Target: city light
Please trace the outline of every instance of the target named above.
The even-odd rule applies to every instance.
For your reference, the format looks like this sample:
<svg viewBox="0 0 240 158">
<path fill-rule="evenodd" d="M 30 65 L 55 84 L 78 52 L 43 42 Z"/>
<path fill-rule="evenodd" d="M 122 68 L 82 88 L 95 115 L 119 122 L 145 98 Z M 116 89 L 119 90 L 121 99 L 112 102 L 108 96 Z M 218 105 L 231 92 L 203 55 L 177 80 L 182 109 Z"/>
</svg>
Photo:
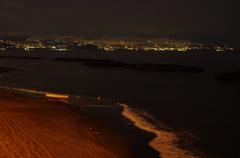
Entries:
<svg viewBox="0 0 240 158">
<path fill-rule="evenodd" d="M 33 51 L 37 49 L 47 49 L 53 51 L 67 52 L 68 51 L 76 51 L 89 49 L 94 50 L 94 49 L 98 50 L 102 50 L 105 52 L 112 52 L 122 50 L 120 51 L 137 52 L 180 52 L 178 53 L 185 52 L 191 52 L 199 50 L 208 50 L 217 52 L 234 51 L 234 48 L 228 47 L 224 45 L 223 46 L 211 44 L 207 44 L 197 43 L 187 41 L 179 40 L 164 39 L 148 40 L 127 40 L 129 39 L 121 40 L 107 40 L 103 39 L 95 40 L 84 40 L 82 39 L 78 41 L 52 40 L 45 41 L 37 40 L 32 40 L 28 39 L 23 41 L 5 40 L 0 40 L 0 51 L 5 51 L 9 49 L 21 49 L 25 51 Z"/>
</svg>

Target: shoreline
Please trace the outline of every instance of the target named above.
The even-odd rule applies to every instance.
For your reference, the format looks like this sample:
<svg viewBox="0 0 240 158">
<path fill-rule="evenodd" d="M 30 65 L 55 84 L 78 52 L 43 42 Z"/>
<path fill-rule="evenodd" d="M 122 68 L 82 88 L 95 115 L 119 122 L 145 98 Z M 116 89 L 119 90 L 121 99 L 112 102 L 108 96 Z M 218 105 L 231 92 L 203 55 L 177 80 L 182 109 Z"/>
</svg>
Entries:
<svg viewBox="0 0 240 158">
<path fill-rule="evenodd" d="M 118 103 L 114 103 L 111 101 L 100 98 L 89 98 L 77 96 L 73 96 L 65 94 L 59 94 L 47 92 L 43 92 L 34 90 L 11 88 L 5 87 L 1 87 L 0 93 L 2 89 L 16 93 L 15 95 L 23 95 L 28 98 L 33 97 L 50 102 L 63 104 L 69 108 L 74 108 L 87 117 L 92 121 L 97 122 L 89 130 L 94 131 L 99 135 L 99 129 L 105 129 L 101 132 L 105 136 L 95 138 L 102 141 L 100 141 L 103 146 L 109 146 L 109 144 L 112 148 L 115 144 L 110 141 L 110 142 L 104 138 L 109 138 L 109 135 L 113 135 L 113 137 L 117 137 L 123 140 L 122 144 L 120 148 L 116 147 L 121 154 L 122 150 L 122 146 L 127 146 L 124 150 L 125 154 L 127 149 L 131 156 L 129 157 L 136 157 L 143 158 L 147 157 L 152 158 L 158 158 L 156 157 L 167 158 L 184 157 L 189 158 L 198 157 L 197 155 L 188 151 L 178 147 L 176 143 L 179 139 L 175 133 L 159 129 L 149 122 L 142 115 L 143 112 L 132 108 L 125 104 Z M 94 128 L 98 129 L 97 131 L 93 130 Z M 106 144 L 102 142 L 109 142 Z"/>
<path fill-rule="evenodd" d="M 44 101 L 48 103 L 52 106 L 51 103 L 60 105 L 66 108 L 75 112 L 78 111 L 80 115 L 88 119 L 87 123 L 93 125 L 88 129 L 98 135 L 97 139 L 101 146 L 105 146 L 111 150 L 109 151 L 117 151 L 118 154 L 117 157 L 124 157 L 153 158 L 159 158 L 159 153 L 150 146 L 149 143 L 155 136 L 154 134 L 148 131 L 143 130 L 132 124 L 131 125 L 128 119 L 123 117 L 122 113 L 124 109 L 122 106 L 116 104 L 111 101 L 100 98 L 96 98 L 96 99 L 89 97 L 72 96 L 64 94 L 59 94 L 47 92 L 43 92 L 35 90 L 22 89 L 5 87 L 0 87 L 0 97 L 2 91 L 15 95 L 28 100 L 37 99 L 37 101 Z M 95 112 L 100 113 L 100 117 L 94 114 Z M 106 114 L 106 116 L 110 118 L 104 118 Z M 113 121 L 105 121 L 110 119 Z"/>
<path fill-rule="evenodd" d="M 100 146 L 102 145 L 107 147 L 114 148 L 120 153 L 129 153 L 123 157 L 154 158 L 160 157 L 165 158 L 174 158 L 179 156 L 188 158 L 189 157 L 198 157 L 189 151 L 182 149 L 178 148 L 176 143 L 178 140 L 176 133 L 166 131 L 164 130 L 160 130 L 140 115 L 138 115 L 137 109 L 133 109 L 127 105 L 116 102 L 108 101 L 99 97 L 94 99 L 90 97 L 73 96 L 68 94 L 61 94 L 41 91 L 28 89 L 5 87 L 0 87 L 0 96 L 2 91 L 6 91 L 8 94 L 12 94 L 14 98 L 14 96 L 20 96 L 27 100 L 37 99 L 39 102 L 46 101 L 50 104 L 52 103 L 66 106 L 71 109 L 76 109 L 76 111 L 79 111 L 79 115 L 83 115 L 89 118 L 88 122 L 96 122 L 88 130 L 93 131 L 98 135 L 100 131 L 93 130 L 96 126 L 98 130 L 101 129 L 104 136 L 99 136 L 94 140 L 100 140 Z M 113 147 L 116 145 L 114 142 L 115 136 L 119 139 L 122 145 L 120 145 L 121 147 Z M 116 122 L 107 121 L 112 119 Z M 121 150 L 123 146 L 128 146 L 123 148 L 124 151 Z M 105 138 L 110 138 L 112 142 L 107 139 Z M 95 113 L 101 113 L 99 116 Z M 111 116 L 108 117 L 109 113 Z M 138 112 L 142 113 L 141 111 Z"/>
<path fill-rule="evenodd" d="M 90 118 L 82 112 L 79 108 L 73 107 L 63 103 L 55 102 L 50 102 L 41 98 L 34 98 L 1 89 L 0 92 L 0 110 L 1 114 L 0 119 L 1 124 L 0 125 L 1 130 L 0 141 L 1 156 L 12 157 L 86 157 L 93 158 L 98 157 L 103 158 L 132 157 L 128 147 L 126 147 L 125 139 L 117 133 L 106 127 L 101 125 L 98 121 Z"/>
</svg>

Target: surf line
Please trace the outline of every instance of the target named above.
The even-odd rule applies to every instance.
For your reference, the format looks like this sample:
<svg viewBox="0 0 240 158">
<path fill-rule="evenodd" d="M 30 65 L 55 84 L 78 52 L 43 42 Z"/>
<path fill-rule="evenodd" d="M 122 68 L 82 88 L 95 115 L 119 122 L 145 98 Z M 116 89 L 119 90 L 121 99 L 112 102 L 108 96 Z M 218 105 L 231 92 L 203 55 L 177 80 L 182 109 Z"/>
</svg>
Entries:
<svg viewBox="0 0 240 158">
<path fill-rule="evenodd" d="M 149 146 L 159 153 L 159 156 L 163 158 L 197 158 L 199 157 L 195 155 L 189 151 L 186 151 L 177 147 L 178 146 L 174 143 L 178 140 L 177 135 L 172 132 L 170 132 L 158 129 L 154 124 L 148 121 L 141 114 L 145 113 L 146 115 L 146 112 L 138 110 L 139 109 L 132 108 L 125 104 L 119 103 L 117 104 L 123 107 L 122 115 L 133 123 L 133 125 L 140 129 L 144 130 L 151 133 L 155 134 L 156 136 L 154 139 L 149 142 Z"/>
</svg>

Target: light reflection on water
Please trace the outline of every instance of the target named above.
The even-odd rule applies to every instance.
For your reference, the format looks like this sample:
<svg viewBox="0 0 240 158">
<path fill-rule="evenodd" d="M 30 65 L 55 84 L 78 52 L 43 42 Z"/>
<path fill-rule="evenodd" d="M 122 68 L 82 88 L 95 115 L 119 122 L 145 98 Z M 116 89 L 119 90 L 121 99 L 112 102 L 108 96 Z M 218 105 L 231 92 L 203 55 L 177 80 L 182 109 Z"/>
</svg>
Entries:
<svg viewBox="0 0 240 158">
<path fill-rule="evenodd" d="M 46 98 L 50 101 L 58 101 L 66 103 L 70 103 L 69 102 L 70 95 L 66 94 L 60 94 L 48 92 L 46 92 L 30 89 L 17 88 L 5 87 L 0 86 L 1 89 L 3 89 L 24 94 L 36 97 Z"/>
<path fill-rule="evenodd" d="M 0 86 L 0 89 L 4 89 L 13 92 L 24 94 L 28 96 L 38 97 L 43 98 L 45 98 L 50 101 L 55 101 L 64 103 L 74 105 L 81 107 L 85 107 L 89 108 L 93 107 L 104 108 L 119 108 L 121 107 L 117 105 L 113 105 L 113 103 L 100 97 L 85 97 L 74 95 L 49 92 L 40 91 L 31 89 L 17 88 L 6 87 Z"/>
<path fill-rule="evenodd" d="M 70 95 L 63 94 L 59 94 L 46 92 L 45 95 L 46 98 L 51 101 L 58 101 L 68 104 L 70 102 L 69 97 L 70 99 Z"/>
</svg>

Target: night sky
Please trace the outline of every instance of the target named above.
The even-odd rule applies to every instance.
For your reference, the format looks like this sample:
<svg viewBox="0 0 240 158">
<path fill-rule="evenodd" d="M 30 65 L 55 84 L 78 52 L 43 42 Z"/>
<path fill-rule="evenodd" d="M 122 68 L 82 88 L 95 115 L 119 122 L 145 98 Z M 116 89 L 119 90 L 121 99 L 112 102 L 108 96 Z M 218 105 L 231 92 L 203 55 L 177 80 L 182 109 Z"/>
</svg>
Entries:
<svg viewBox="0 0 240 158">
<path fill-rule="evenodd" d="M 216 37 L 240 37 L 240 14 L 238 0 L 0 0 L 0 33 L 4 34 L 9 33 L 19 33 L 52 34 L 66 34 L 70 35 L 91 34 L 115 35 L 126 34 L 144 34 L 164 36 L 207 37 L 207 38 Z"/>
</svg>

